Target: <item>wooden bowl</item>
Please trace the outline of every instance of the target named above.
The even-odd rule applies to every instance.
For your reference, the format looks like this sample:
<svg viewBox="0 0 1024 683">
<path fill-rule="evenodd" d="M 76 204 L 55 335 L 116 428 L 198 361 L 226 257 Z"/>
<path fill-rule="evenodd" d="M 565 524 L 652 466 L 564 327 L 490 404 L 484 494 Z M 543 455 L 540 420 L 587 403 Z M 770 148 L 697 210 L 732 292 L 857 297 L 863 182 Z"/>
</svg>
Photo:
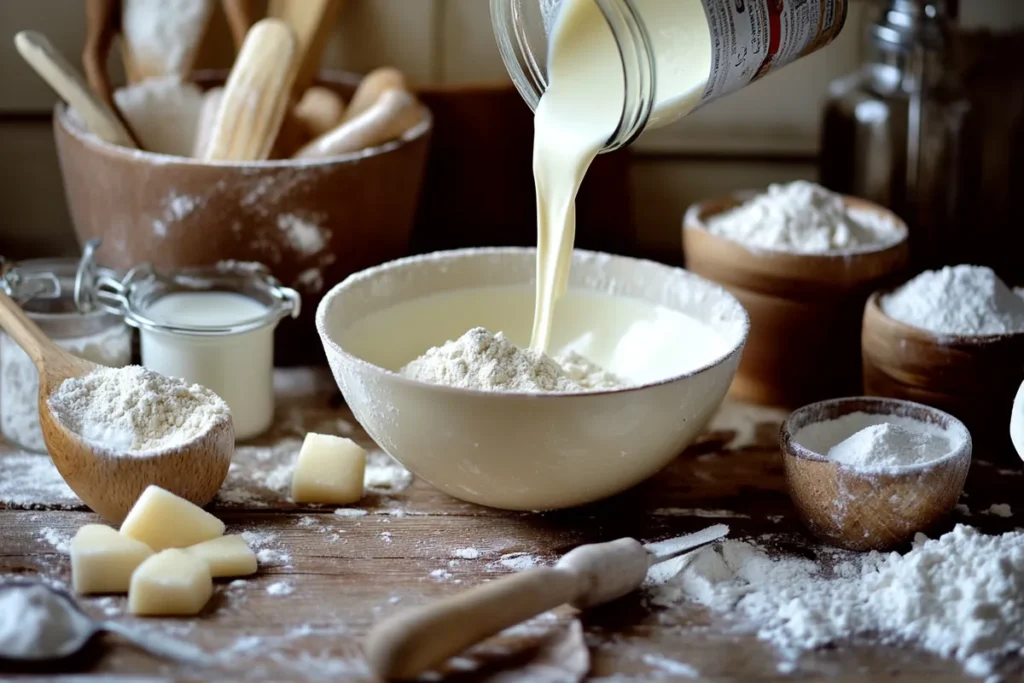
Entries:
<svg viewBox="0 0 1024 683">
<path fill-rule="evenodd" d="M 913 402 L 890 399 L 856 397 L 830 400 L 811 404 L 793 412 L 781 426 L 780 441 L 789 492 L 800 517 L 815 536 L 830 544 L 857 551 L 890 549 L 912 540 L 916 532 L 927 532 L 947 517 L 958 501 L 970 466 L 972 449 L 971 433 L 961 421 L 940 410 Z M 937 460 L 888 472 L 868 472 L 831 461 L 797 442 L 795 437 L 803 428 L 815 423 L 837 419 L 856 411 L 880 416 L 910 418 L 942 427 L 949 435 L 954 448 L 949 454 Z"/>
<path fill-rule="evenodd" d="M 873 294 L 864 308 L 862 338 L 864 392 L 868 395 L 910 400 L 936 407 L 954 415 L 968 426 L 975 438 L 975 453 L 987 460 L 1010 463 L 1017 462 L 1008 432 L 1013 400 L 1024 378 L 1024 333 L 971 337 L 938 335 L 893 319 L 881 309 L 880 300 L 889 290 Z"/>
<path fill-rule="evenodd" d="M 77 128 L 62 105 L 57 107 L 54 118 L 56 143 L 70 213 L 80 244 L 98 236 L 104 241 L 98 258 L 106 265 L 122 271 L 147 261 L 162 269 L 207 265 L 226 259 L 264 262 L 278 279 L 302 293 L 304 316 L 279 326 L 278 355 L 301 357 L 307 364 L 319 345 L 311 319 L 323 291 L 350 274 L 406 254 L 414 225 L 432 130 L 432 116 L 424 107 L 424 121 L 399 140 L 369 150 L 318 160 L 283 160 L 252 163 L 202 163 L 197 160 L 125 149 L 105 143 Z M 360 78 L 352 74 L 335 74 L 322 82 L 349 98 Z M 222 82 L 226 73 L 198 73 L 196 81 L 207 86 Z"/>
<path fill-rule="evenodd" d="M 691 206 L 685 215 L 683 233 L 684 252 L 688 269 L 727 288 L 747 309 L 751 318 L 750 339 L 730 394 L 737 398 L 770 405 L 795 406 L 822 399 L 861 392 L 860 329 L 865 300 L 877 288 L 896 281 L 910 259 L 905 225 L 894 213 L 864 200 L 846 197 L 847 206 L 883 215 L 901 228 L 905 236 L 897 243 L 883 248 L 821 255 L 750 249 L 736 242 L 707 232 L 706 219 L 740 204 L 753 193 L 737 193 L 727 198 L 702 202 Z"/>
</svg>

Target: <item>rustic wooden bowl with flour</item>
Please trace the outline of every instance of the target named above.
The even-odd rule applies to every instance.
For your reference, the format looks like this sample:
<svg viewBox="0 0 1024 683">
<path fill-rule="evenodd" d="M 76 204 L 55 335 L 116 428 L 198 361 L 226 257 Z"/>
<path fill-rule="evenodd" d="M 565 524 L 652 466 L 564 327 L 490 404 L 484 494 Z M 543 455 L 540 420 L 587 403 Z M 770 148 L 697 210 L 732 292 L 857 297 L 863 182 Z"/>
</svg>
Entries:
<svg viewBox="0 0 1024 683">
<path fill-rule="evenodd" d="M 864 394 L 908 400 L 933 406 L 949 413 L 964 421 L 974 437 L 976 454 L 983 459 L 1008 463 L 1018 462 L 1009 438 L 1010 416 L 1015 395 L 1024 377 L 1024 333 L 980 336 L 941 335 L 894 320 L 882 310 L 880 299 L 892 290 L 883 290 L 872 295 L 864 308 L 862 338 Z"/>
<path fill-rule="evenodd" d="M 829 400 L 808 405 L 793 412 L 781 427 L 780 442 L 789 492 L 798 513 L 811 532 L 827 543 L 852 550 L 887 550 L 910 541 L 917 532 L 927 532 L 941 522 L 951 513 L 959 498 L 971 463 L 972 445 L 971 434 L 962 422 L 949 414 L 921 404 L 890 399 L 856 397 Z M 921 424 L 921 429 L 936 430 L 948 439 L 948 453 L 930 461 L 904 467 L 864 469 L 828 459 L 825 452 L 866 426 L 883 423 L 893 419 L 911 420 Z M 804 429 L 827 423 L 837 426 L 812 435 Z M 846 416 L 854 416 L 860 420 L 850 423 L 830 423 Z"/>
<path fill-rule="evenodd" d="M 737 398 L 761 403 L 794 407 L 820 399 L 860 393 L 860 329 L 864 303 L 873 290 L 898 279 L 908 262 L 909 254 L 905 224 L 891 212 L 866 201 L 850 197 L 845 198 L 846 206 L 887 218 L 903 235 L 898 241 L 882 248 L 819 254 L 756 250 L 711 232 L 705 227 L 709 218 L 734 208 L 754 195 L 746 191 L 723 199 L 705 201 L 691 206 L 685 215 L 683 233 L 687 269 L 723 286 L 745 306 L 751 318 L 751 336 L 730 393 Z"/>
</svg>

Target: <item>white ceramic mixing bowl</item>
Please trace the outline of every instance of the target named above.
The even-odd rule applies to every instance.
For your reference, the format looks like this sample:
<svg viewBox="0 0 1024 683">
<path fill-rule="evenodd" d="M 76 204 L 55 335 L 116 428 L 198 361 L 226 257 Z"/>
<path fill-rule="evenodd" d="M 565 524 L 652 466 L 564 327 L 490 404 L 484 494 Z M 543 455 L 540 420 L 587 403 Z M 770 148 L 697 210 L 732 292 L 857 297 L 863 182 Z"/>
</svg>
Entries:
<svg viewBox="0 0 1024 683">
<path fill-rule="evenodd" d="M 569 295 L 560 305 L 553 336 L 554 349 L 568 341 L 592 338 L 585 316 L 571 314 L 578 307 L 607 307 L 608 315 L 602 318 L 601 344 L 592 346 L 591 358 L 613 372 L 621 369 L 608 359 L 621 356 L 624 347 L 636 348 L 637 325 L 616 327 L 616 301 L 638 300 L 687 314 L 711 327 L 720 341 L 698 367 L 673 366 L 673 349 L 686 358 L 687 338 L 653 340 L 668 360 L 664 374 L 642 384 L 614 391 L 546 394 L 491 392 L 453 388 L 411 380 L 396 371 L 430 347 L 458 337 L 475 324 L 503 332 L 521 346 L 529 341 L 536 253 L 534 249 L 502 248 L 451 251 L 402 259 L 352 275 L 331 290 L 318 307 L 316 322 L 333 374 L 356 419 L 382 448 L 432 485 L 460 499 L 489 506 L 517 510 L 545 510 L 580 505 L 621 492 L 659 471 L 691 443 L 719 406 L 736 372 L 749 326 L 746 310 L 724 289 L 683 270 L 641 260 L 577 250 L 573 258 Z M 483 287 L 507 287 L 500 300 L 458 298 L 460 293 Z M 399 306 L 404 313 L 380 324 L 380 312 Z M 452 310 L 438 310 L 450 295 Z M 618 350 L 601 358 L 600 348 Z"/>
</svg>

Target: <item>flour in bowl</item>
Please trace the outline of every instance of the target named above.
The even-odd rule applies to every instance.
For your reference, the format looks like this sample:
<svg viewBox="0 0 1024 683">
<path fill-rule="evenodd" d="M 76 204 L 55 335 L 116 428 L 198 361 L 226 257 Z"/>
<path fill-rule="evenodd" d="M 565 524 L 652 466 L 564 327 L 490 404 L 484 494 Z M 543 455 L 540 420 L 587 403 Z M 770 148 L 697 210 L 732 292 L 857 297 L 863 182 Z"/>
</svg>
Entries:
<svg viewBox="0 0 1024 683">
<path fill-rule="evenodd" d="M 1024 332 L 1024 298 L 1016 294 L 988 267 L 968 265 L 956 265 L 922 273 L 888 295 L 881 297 L 880 306 L 886 315 L 903 323 L 938 334 L 965 336 L 982 336 Z"/>
<path fill-rule="evenodd" d="M 883 423 L 866 427 L 829 449 L 826 455 L 827 459 L 856 468 L 871 470 L 884 470 L 921 464 L 939 459 L 951 452 L 950 440 L 940 429 L 924 423 L 910 428 L 892 423 Z"/>
<path fill-rule="evenodd" d="M 480 326 L 468 331 L 458 339 L 430 349 L 420 357 L 406 365 L 401 371 L 404 376 L 424 382 L 477 390 L 536 393 L 541 392 L 578 392 L 590 390 L 613 389 L 625 385 L 624 381 L 574 352 L 552 358 L 543 353 L 517 347 L 500 332 L 494 334 Z"/>
<path fill-rule="evenodd" d="M 811 254 L 821 254 L 886 247 L 898 243 L 906 234 L 894 221 L 882 214 L 848 208 L 842 196 L 812 182 L 796 181 L 786 184 L 773 184 L 763 193 L 735 208 L 712 217 L 706 221 L 706 228 L 711 233 L 755 249 Z"/>
<path fill-rule="evenodd" d="M 210 389 L 175 378 L 168 377 L 139 366 L 129 366 L 122 368 L 101 368 L 82 377 L 66 379 L 49 399 L 49 405 L 56 418 L 70 430 L 89 440 L 119 451 L 146 451 L 169 448 L 186 443 L 231 416 L 227 404 Z"/>
</svg>

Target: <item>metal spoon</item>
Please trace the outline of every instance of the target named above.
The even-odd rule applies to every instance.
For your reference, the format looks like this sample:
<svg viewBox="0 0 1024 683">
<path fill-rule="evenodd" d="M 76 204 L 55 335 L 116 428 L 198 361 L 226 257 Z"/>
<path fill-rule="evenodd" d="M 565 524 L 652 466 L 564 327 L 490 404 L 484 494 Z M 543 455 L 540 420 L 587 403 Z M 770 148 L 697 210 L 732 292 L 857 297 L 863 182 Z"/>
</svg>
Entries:
<svg viewBox="0 0 1024 683">
<path fill-rule="evenodd" d="M 27 597 L 47 611 L 46 638 L 41 638 L 37 648 L 29 654 L 5 650 L 5 642 L 0 639 L 0 661 L 19 662 L 27 664 L 66 658 L 81 651 L 93 637 L 102 632 L 117 634 L 135 646 L 153 655 L 180 662 L 196 664 L 209 663 L 209 658 L 203 651 L 188 643 L 170 639 L 165 636 L 153 637 L 145 635 L 138 630 L 110 621 L 96 621 L 83 612 L 71 595 L 62 590 L 38 581 L 24 580 L 11 580 L 0 584 L 0 604 L 10 591 L 29 591 Z"/>
</svg>

